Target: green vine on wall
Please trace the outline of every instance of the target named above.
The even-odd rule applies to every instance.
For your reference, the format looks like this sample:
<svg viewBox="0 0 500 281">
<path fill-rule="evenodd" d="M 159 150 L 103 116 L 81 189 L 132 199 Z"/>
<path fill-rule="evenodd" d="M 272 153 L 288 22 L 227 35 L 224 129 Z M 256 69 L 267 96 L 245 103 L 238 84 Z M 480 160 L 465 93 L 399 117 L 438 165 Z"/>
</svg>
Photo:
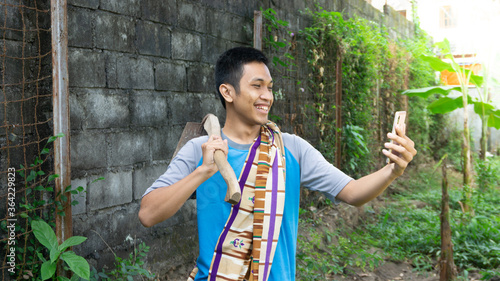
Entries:
<svg viewBox="0 0 500 281">
<path fill-rule="evenodd" d="M 378 24 L 359 17 L 345 18 L 341 13 L 325 11 L 319 6 L 316 11 L 306 10 L 305 12 L 312 20 L 311 25 L 293 34 L 289 29 L 289 23 L 278 19 L 275 11 L 271 9 L 262 10 L 268 35 L 264 37 L 264 42 L 272 51 L 274 66 L 284 76 L 300 68 L 296 65 L 302 61 L 307 61 L 308 70 L 306 75 L 298 77 L 285 77 L 293 80 L 301 89 L 302 112 L 306 112 L 306 122 L 313 125 L 315 133 L 312 138 L 317 140 L 316 146 L 330 162 L 335 162 L 336 139 L 334 134 L 338 131 L 342 132 L 341 146 L 342 156 L 340 168 L 352 176 L 360 176 L 382 166 L 384 162 L 380 149 L 386 140 L 386 133 L 390 131 L 394 112 L 400 110 L 409 110 L 409 133 L 417 138 L 417 148 L 431 154 L 431 131 L 435 129 L 435 117 L 425 109 L 424 103 L 417 103 L 408 109 L 408 100 L 399 94 L 413 85 L 430 85 L 433 81 L 433 71 L 417 59 L 421 53 L 430 51 L 429 39 L 417 26 L 414 38 L 393 40 L 386 29 Z M 342 58 L 342 117 L 342 126 L 337 129 L 335 96 L 336 90 L 336 63 Z M 283 99 L 287 94 L 280 91 L 274 94 L 276 99 Z M 292 57 L 290 50 L 295 50 Z"/>
<path fill-rule="evenodd" d="M 314 120 L 321 135 L 320 148 L 325 156 L 333 162 L 335 146 L 334 132 L 339 129 L 335 124 L 335 67 L 339 54 L 342 58 L 342 145 L 342 169 L 353 176 L 359 176 L 367 173 L 384 162 L 379 152 L 381 146 L 386 140 L 385 134 L 391 129 L 393 113 L 398 110 L 408 110 L 412 119 L 412 110 L 407 108 L 407 102 L 399 93 L 408 87 L 409 83 L 421 84 L 433 76 L 429 68 L 412 68 L 415 56 L 413 52 L 417 48 L 412 45 L 421 46 L 420 38 L 414 41 L 392 40 L 383 26 L 355 16 L 346 20 L 340 12 L 328 12 L 319 7 L 317 11 L 307 11 L 313 20 L 313 24 L 300 32 L 301 39 L 306 42 L 305 51 L 311 70 L 311 90 L 315 98 L 314 107 L 317 113 Z M 416 118 L 426 118 L 431 114 L 416 108 L 419 114 Z"/>
</svg>

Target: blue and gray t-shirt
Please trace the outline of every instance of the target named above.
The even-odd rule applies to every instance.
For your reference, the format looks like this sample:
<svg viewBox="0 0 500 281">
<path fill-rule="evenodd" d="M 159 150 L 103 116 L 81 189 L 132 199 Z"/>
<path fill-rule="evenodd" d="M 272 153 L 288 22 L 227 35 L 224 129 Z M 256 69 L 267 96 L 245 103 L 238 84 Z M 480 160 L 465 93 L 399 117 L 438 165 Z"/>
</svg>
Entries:
<svg viewBox="0 0 500 281">
<path fill-rule="evenodd" d="M 295 280 L 295 263 L 299 208 L 300 185 L 309 189 L 323 192 L 329 199 L 335 202 L 337 194 L 353 179 L 351 178 L 325 160 L 321 153 L 303 139 L 295 135 L 283 133 L 283 140 L 285 148 L 286 168 L 286 193 L 283 219 L 278 243 L 269 278 L 270 281 Z M 219 172 L 198 187 L 196 191 L 199 244 L 200 253 L 196 263 L 199 269 L 195 280 L 207 280 L 209 269 L 218 238 L 223 229 L 231 210 L 231 205 L 224 201 L 227 189 L 226 184 Z M 169 166 L 166 172 L 162 175 L 146 190 L 145 195 L 157 188 L 171 185 L 182 179 L 194 171 L 202 162 L 202 152 L 201 145 L 208 140 L 208 136 L 204 136 L 189 141 L 178 153 Z M 222 134 L 222 139 L 227 139 L 229 148 L 228 161 L 237 176 L 240 174 L 252 144 L 237 144 Z"/>
</svg>

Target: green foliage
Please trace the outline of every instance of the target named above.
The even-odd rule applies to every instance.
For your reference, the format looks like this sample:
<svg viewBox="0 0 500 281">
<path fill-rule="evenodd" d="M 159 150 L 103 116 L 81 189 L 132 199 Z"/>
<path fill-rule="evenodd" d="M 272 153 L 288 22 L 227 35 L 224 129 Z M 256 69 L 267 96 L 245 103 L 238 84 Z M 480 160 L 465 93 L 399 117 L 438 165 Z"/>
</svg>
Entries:
<svg viewBox="0 0 500 281">
<path fill-rule="evenodd" d="M 55 273 L 57 265 L 60 260 L 65 262 L 71 271 L 83 279 L 88 280 L 90 276 L 90 268 L 88 263 L 84 258 L 77 255 L 71 251 L 65 251 L 70 247 L 83 243 L 87 238 L 79 236 L 74 236 L 67 239 L 60 245 L 58 244 L 56 235 L 50 226 L 46 222 L 40 220 L 32 221 L 32 227 L 34 235 L 39 242 L 49 251 L 50 255 L 49 261 L 47 260 L 39 253 L 39 257 L 43 262 L 41 269 L 41 279 L 46 280 L 51 278 L 55 281 Z"/>
<path fill-rule="evenodd" d="M 50 273 L 55 270 L 58 259 L 64 260 L 67 265 L 79 265 L 80 258 L 76 258 L 72 252 L 63 252 L 67 247 L 74 246 L 69 244 L 78 242 L 80 238 L 75 238 L 71 237 L 60 246 L 57 245 L 57 240 L 50 233 L 50 226 L 55 227 L 54 221 L 56 214 L 64 216 L 63 206 L 71 199 L 65 194 L 78 195 L 85 191 L 81 186 L 74 188 L 67 186 L 62 193 L 60 190 L 56 195 L 54 189 L 54 180 L 58 178 L 59 174 L 49 174 L 43 170 L 45 161 L 50 155 L 50 150 L 47 146 L 51 144 L 59 138 L 65 135 L 61 133 L 49 138 L 37 157 L 36 155 L 34 162 L 27 167 L 20 165 L 20 169 L 16 171 L 24 180 L 25 197 L 21 195 L 19 205 L 20 209 L 18 221 L 16 224 L 16 233 L 21 233 L 25 237 L 17 240 L 23 242 L 13 245 L 17 254 L 16 272 L 21 272 L 25 277 L 30 276 L 36 279 L 47 277 L 44 280 L 51 277 Z M 50 258 L 48 262 L 43 256 L 44 252 L 40 244 L 41 244 L 50 251 Z M 6 229 L 7 224 L 5 220 L 0 224 L 0 229 Z M 78 204 L 77 197 L 70 202 L 72 206 Z M 104 178 L 98 178 L 91 183 L 93 183 Z M 59 247 L 63 247 L 58 250 L 51 250 Z M 64 277 L 59 276 L 58 279 L 64 279 Z M 78 272 L 79 266 L 74 269 Z M 43 261 L 42 265 L 39 261 Z"/>
<path fill-rule="evenodd" d="M 487 119 L 487 125 L 500 130 L 500 109 L 497 109 L 491 102 L 483 101 L 477 98 L 472 98 L 468 93 L 468 87 L 469 81 L 480 88 L 484 81 L 482 76 L 474 75 L 472 71 L 459 66 L 455 61 L 450 51 L 449 42 L 445 40 L 436 44 L 444 53 L 446 58 L 452 61 L 450 63 L 446 62 L 439 58 L 432 56 L 422 55 L 421 59 L 429 63 L 432 68 L 437 71 L 442 71 L 446 70 L 450 72 L 457 73 L 461 84 L 460 86 L 437 86 L 408 90 L 402 93 L 411 96 L 416 96 L 424 98 L 434 95 L 441 95 L 441 97 L 428 105 L 428 109 L 433 113 L 444 114 L 463 107 L 468 104 L 474 104 L 474 110 L 478 115 L 483 116 Z M 463 97 L 453 98 L 448 97 L 448 94 L 453 91 L 458 91 L 462 93 Z"/>
<path fill-rule="evenodd" d="M 373 169 L 373 164 L 382 159 L 377 157 L 386 132 L 391 130 L 393 112 L 404 108 L 404 101 L 398 93 L 411 85 L 432 86 L 434 76 L 431 68 L 417 59 L 423 52 L 428 52 L 429 38 L 424 35 L 417 35 L 414 40 L 400 41 L 392 41 L 384 27 L 364 19 L 356 17 L 344 19 L 341 13 L 324 11 L 320 7 L 318 11 L 307 11 L 313 19 L 311 26 L 300 31 L 301 39 L 306 43 L 305 50 L 311 71 L 310 91 L 314 94 L 314 104 L 308 106 L 315 109 L 316 115 L 310 117 L 320 132 L 320 150 L 331 162 L 335 153 L 335 140 L 333 136 L 337 130 L 335 116 L 336 109 L 334 100 L 336 64 L 342 58 L 342 151 L 344 155 L 342 161 L 342 169 L 355 177 L 365 174 Z M 426 104 L 420 103 L 411 108 L 409 133 L 413 136 L 424 135 L 416 143 L 426 152 L 432 152 L 429 136 L 432 119 L 430 111 L 424 109 Z M 361 128 L 359 132 L 368 148 L 368 153 L 360 153 L 364 148 L 358 148 L 344 140 L 353 138 L 352 131 L 347 128 Z M 416 123 L 415 133 L 411 130 Z"/>
<path fill-rule="evenodd" d="M 134 245 L 134 249 L 125 260 L 115 254 L 115 268 L 109 272 L 106 273 L 104 270 L 102 272 L 98 272 L 94 269 L 92 270 L 90 281 L 107 280 L 130 281 L 134 280 L 134 277 L 137 276 L 145 277 L 150 279 L 156 276 L 143 268 L 144 264 L 143 258 L 145 259 L 150 248 L 144 242 L 140 244 L 137 249 Z"/>
<path fill-rule="evenodd" d="M 426 108 L 429 102 L 417 97 L 409 97 L 408 100 L 410 107 L 408 118 L 408 126 L 407 133 L 415 143 L 415 147 L 418 152 L 418 157 L 413 158 L 413 162 L 417 164 L 429 161 L 435 154 L 435 147 L 438 143 L 435 139 L 443 135 L 442 132 L 442 116 L 437 114 L 433 114 Z M 416 88 L 428 87 L 435 85 L 435 74 L 431 67 L 425 62 L 418 58 L 423 54 L 431 53 L 430 44 L 431 40 L 423 30 L 416 28 L 416 33 L 414 38 L 400 42 L 409 53 L 409 78 L 407 87 L 411 89 Z M 441 155 L 434 157 L 435 160 L 440 159 Z M 430 97 L 429 100 L 433 101 L 435 97 Z"/>
<path fill-rule="evenodd" d="M 396 196 L 397 202 L 391 205 L 382 212 L 375 224 L 366 224 L 367 234 L 373 237 L 386 237 L 382 239 L 377 239 L 375 245 L 381 248 L 390 255 L 391 259 L 398 261 L 409 259 L 418 270 L 428 270 L 432 268 L 433 262 L 440 254 L 440 222 L 439 217 L 441 205 L 441 197 L 440 176 L 427 171 L 422 171 L 412 180 L 405 182 L 406 188 Z M 495 276 L 500 274 L 499 268 L 500 264 L 500 219 L 498 215 L 500 211 L 500 190 L 496 188 L 479 192 L 472 197 L 475 208 L 476 216 L 472 217 L 462 212 L 461 208 L 462 190 L 454 188 L 449 191 L 450 199 L 450 212 L 455 264 L 462 270 L 474 270 L 482 272 L 484 276 Z M 493 172 L 500 173 L 500 169 Z"/>
<path fill-rule="evenodd" d="M 355 172 L 358 168 L 360 159 L 362 159 L 369 151 L 363 133 L 364 129 L 358 126 L 352 125 L 345 125 L 343 132 L 343 143 L 345 143 L 347 149 L 345 150 L 346 154 L 345 158 L 346 158 L 345 164 L 347 169 L 351 174 Z"/>
<path fill-rule="evenodd" d="M 385 138 L 385 133 L 391 130 L 393 113 L 404 108 L 405 102 L 399 93 L 406 88 L 416 85 L 425 87 L 434 85 L 434 74 L 429 65 L 418 58 L 423 54 L 430 52 L 430 38 L 417 27 L 415 37 L 410 40 L 392 41 L 385 28 L 370 21 L 356 17 L 344 19 L 341 13 L 326 11 L 319 7 L 316 11 L 306 10 L 312 19 L 312 24 L 295 34 L 290 31 L 288 22 L 278 19 L 277 13 L 273 9 L 262 10 L 265 23 L 266 34 L 263 39 L 273 57 L 274 67 L 288 79 L 301 86 L 300 91 L 305 95 L 303 112 L 308 124 L 313 124 L 313 128 L 305 128 L 314 131 L 310 138 L 318 140 L 316 144 L 329 161 L 334 162 L 337 125 L 335 120 L 336 64 L 341 58 L 342 62 L 342 118 L 341 131 L 342 169 L 353 176 L 360 176 L 372 171 L 375 163 L 383 159 L 380 148 Z M 416 142 L 420 160 L 433 153 L 430 135 L 439 133 L 431 130 L 435 121 L 425 102 L 420 101 L 412 104 L 409 116 L 409 134 Z M 309 67 L 308 78 L 302 81 L 286 76 L 298 70 L 296 63 L 303 61 L 304 55 Z M 360 153 L 365 150 L 344 141 L 350 139 L 354 136 L 348 128 L 357 128 L 368 149 L 367 153 Z M 281 90 L 274 93 L 277 100 L 285 97 Z M 281 121 L 280 117 L 273 114 L 271 118 L 275 121 Z M 297 53 L 297 46 L 302 50 Z"/>
<path fill-rule="evenodd" d="M 500 159 L 496 158 L 492 158 L 486 160 L 476 159 L 475 166 L 475 170 L 477 175 L 476 178 L 476 182 L 478 186 L 480 192 L 483 192 L 494 189 L 496 187 L 500 186 Z"/>
<path fill-rule="evenodd" d="M 372 271 L 382 263 L 383 257 L 377 252 L 370 252 L 368 245 L 372 244 L 371 241 L 366 240 L 364 236 L 354 232 L 350 233 L 347 237 L 341 234 L 339 228 L 333 231 L 318 228 L 323 224 L 321 220 L 315 219 L 314 224 L 307 226 L 313 222 L 313 221 L 306 218 L 312 215 L 310 211 L 302 211 L 300 228 L 307 227 L 307 235 L 299 235 L 298 240 L 297 267 L 297 280 L 326 280 L 328 275 L 335 274 L 343 274 L 350 268 L 354 267 L 362 269 L 364 271 L 368 270 Z"/>
<path fill-rule="evenodd" d="M 268 31 L 268 36 L 263 38 L 264 42 L 267 46 L 272 47 L 278 54 L 273 56 L 272 61 L 275 66 L 279 65 L 289 70 L 294 66 L 296 66 L 294 62 L 295 59 L 289 51 L 290 41 L 278 35 L 281 30 L 286 30 L 287 36 L 292 36 L 291 32 L 287 30 L 289 24 L 287 21 L 281 20 L 277 18 L 277 13 L 271 8 L 266 9 L 260 8 L 260 9 L 265 20 L 265 26 Z M 276 68 L 277 70 L 282 71 L 280 68 Z"/>
</svg>

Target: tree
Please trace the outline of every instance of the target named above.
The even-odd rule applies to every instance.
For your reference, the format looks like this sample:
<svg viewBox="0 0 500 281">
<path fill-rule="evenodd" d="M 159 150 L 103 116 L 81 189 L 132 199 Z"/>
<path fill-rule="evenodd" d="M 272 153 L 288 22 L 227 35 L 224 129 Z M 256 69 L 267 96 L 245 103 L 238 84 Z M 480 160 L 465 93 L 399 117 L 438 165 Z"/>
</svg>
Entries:
<svg viewBox="0 0 500 281">
<path fill-rule="evenodd" d="M 432 113 L 444 114 L 463 107 L 464 122 L 463 141 L 463 161 L 464 165 L 463 174 L 464 201 L 463 203 L 464 211 L 473 213 L 471 200 L 472 192 L 471 182 L 472 184 L 471 169 L 470 132 L 468 121 L 468 105 L 473 103 L 475 112 L 482 116 L 483 122 L 487 122 L 487 126 L 494 127 L 500 130 L 500 109 L 495 108 L 495 106 L 486 100 L 474 98 L 469 95 L 469 86 L 472 84 L 479 88 L 483 85 L 484 80 L 482 76 L 473 74 L 473 71 L 459 65 L 455 60 L 450 50 L 449 42 L 446 39 L 442 42 L 436 43 L 436 45 L 444 56 L 444 58 L 449 60 L 449 63 L 437 57 L 424 55 L 421 58 L 429 63 L 434 70 L 441 72 L 445 70 L 456 73 L 460 84 L 459 86 L 439 86 L 408 90 L 403 92 L 404 95 L 426 98 L 436 94 L 441 97 L 427 106 Z M 460 97 L 453 98 L 448 96 L 452 91 L 457 91 L 461 93 Z"/>
</svg>

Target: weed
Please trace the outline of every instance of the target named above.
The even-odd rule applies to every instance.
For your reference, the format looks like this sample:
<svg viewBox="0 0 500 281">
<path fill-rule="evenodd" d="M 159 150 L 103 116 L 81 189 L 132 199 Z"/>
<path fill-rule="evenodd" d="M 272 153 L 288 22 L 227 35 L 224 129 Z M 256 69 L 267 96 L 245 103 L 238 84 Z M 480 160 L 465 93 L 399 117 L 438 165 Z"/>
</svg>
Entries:
<svg viewBox="0 0 500 281">
<path fill-rule="evenodd" d="M 416 175 L 416 178 L 427 177 L 429 181 L 423 181 L 421 186 L 417 188 L 410 187 L 405 191 L 401 192 L 395 197 L 396 203 L 390 205 L 379 215 L 379 219 L 374 224 L 366 224 L 367 235 L 374 237 L 386 236 L 381 240 L 375 240 L 375 246 L 380 248 L 390 255 L 391 259 L 398 261 L 408 260 L 420 271 L 429 271 L 434 267 L 433 260 L 440 256 L 440 222 L 439 218 L 441 194 L 439 184 L 436 184 L 430 171 L 421 171 L 421 175 Z M 467 270 L 474 270 L 482 272 L 484 279 L 489 279 L 500 274 L 500 216 L 500 192 L 496 189 L 490 189 L 483 192 L 477 192 L 472 198 L 475 208 L 476 216 L 471 216 L 463 213 L 459 201 L 462 197 L 462 191 L 454 187 L 450 192 L 450 214 L 455 263 L 462 272 L 462 278 L 466 278 Z M 419 209 L 412 203 L 416 201 L 424 202 L 425 207 Z M 498 169 L 495 173 L 499 173 Z"/>
<path fill-rule="evenodd" d="M 340 233 L 341 226 L 333 231 L 317 227 L 323 224 L 321 219 L 315 221 L 315 225 L 310 224 L 310 221 L 306 218 L 302 218 L 300 227 L 308 228 L 307 235 L 299 235 L 298 242 L 297 267 L 297 280 L 324 280 L 328 275 L 335 274 L 342 274 L 354 267 L 359 268 L 364 271 L 369 270 L 373 270 L 381 264 L 383 260 L 382 255 L 376 251 L 370 252 L 369 247 L 372 243 L 364 235 L 354 232 L 349 233 L 347 237 Z M 302 211 L 302 217 L 306 217 L 310 215 L 309 211 Z"/>
<path fill-rule="evenodd" d="M 476 183 L 478 184 L 479 191 L 483 192 L 496 187 L 500 186 L 500 174 L 498 173 L 500 160 L 496 159 L 497 158 L 493 158 L 485 161 L 476 158 L 475 165 L 475 170 L 477 175 L 476 179 Z"/>
</svg>

